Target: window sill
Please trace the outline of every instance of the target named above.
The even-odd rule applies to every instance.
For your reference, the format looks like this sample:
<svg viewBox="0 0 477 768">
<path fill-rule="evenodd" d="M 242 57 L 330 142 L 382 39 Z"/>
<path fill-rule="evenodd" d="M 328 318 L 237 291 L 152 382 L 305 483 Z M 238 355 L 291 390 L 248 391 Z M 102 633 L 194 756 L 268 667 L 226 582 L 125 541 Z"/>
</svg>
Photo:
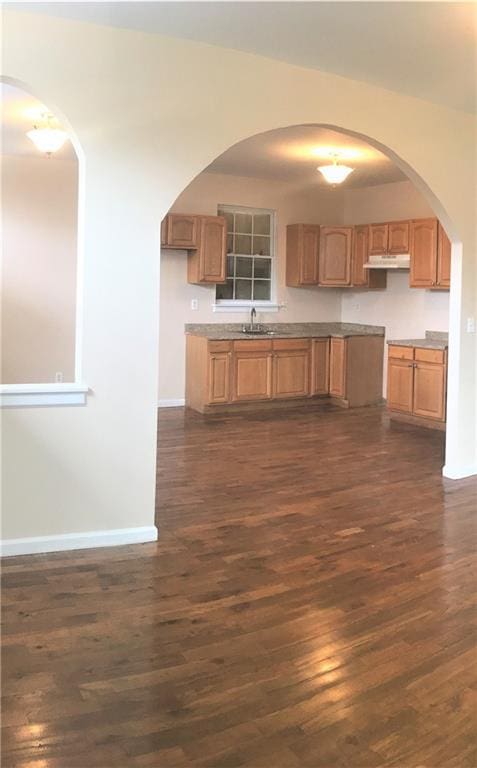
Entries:
<svg viewBox="0 0 477 768">
<path fill-rule="evenodd" d="M 253 308 L 262 313 L 276 313 L 283 306 L 273 302 L 232 301 L 228 302 L 224 300 L 216 303 L 211 306 L 214 313 L 248 313 Z"/>
<path fill-rule="evenodd" d="M 75 383 L 55 383 L 33 384 L 6 384 L 0 385 L 0 407 L 25 407 L 52 406 L 85 405 L 89 389 L 87 385 Z"/>
</svg>

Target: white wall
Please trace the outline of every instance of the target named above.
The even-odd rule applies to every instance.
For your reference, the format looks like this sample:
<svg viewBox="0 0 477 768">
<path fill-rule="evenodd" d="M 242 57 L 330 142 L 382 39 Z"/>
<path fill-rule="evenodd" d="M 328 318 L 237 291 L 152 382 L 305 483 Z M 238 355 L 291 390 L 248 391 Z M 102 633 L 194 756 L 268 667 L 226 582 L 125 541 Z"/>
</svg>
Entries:
<svg viewBox="0 0 477 768">
<path fill-rule="evenodd" d="M 277 313 L 258 313 L 258 321 L 268 322 L 331 321 L 340 320 L 341 304 L 340 291 L 325 289 L 296 289 L 285 286 L 285 252 L 287 224 L 299 222 L 340 224 L 342 214 L 342 190 L 321 191 L 311 188 L 303 188 L 296 184 L 210 173 L 201 173 L 176 200 L 171 210 L 178 212 L 217 215 L 217 205 L 221 203 L 274 209 L 276 213 L 277 298 L 279 303 L 287 305 Z M 242 322 L 248 319 L 248 313 L 213 313 L 212 308 L 215 298 L 215 286 L 195 286 L 187 283 L 187 252 L 162 248 L 161 258 L 160 351 L 159 402 L 184 399 L 185 386 L 185 347 L 184 324 L 202 322 L 209 323 Z M 190 310 L 191 299 L 199 299 L 199 311 Z"/>
<path fill-rule="evenodd" d="M 475 225 L 475 165 L 468 161 L 474 151 L 476 122 L 471 116 L 357 81 L 240 52 L 157 35 L 59 19 L 12 9 L 3 10 L 2 72 L 50 106 L 65 125 L 72 125 L 85 155 L 84 257 L 81 292 L 82 316 L 80 320 L 82 377 L 92 390 L 86 408 L 11 408 L 2 414 L 3 446 L 3 538 L 11 538 L 153 525 L 155 504 L 159 323 L 159 262 L 160 220 L 190 181 L 231 145 L 257 133 L 284 126 L 309 124 L 332 125 L 368 138 L 391 155 L 425 193 L 457 244 L 462 241 L 464 259 L 456 258 L 453 265 L 453 329 L 450 354 L 449 399 L 452 405 L 448 420 L 446 461 L 452 474 L 477 468 L 475 389 L 476 339 L 465 332 L 465 317 L 476 312 L 475 263 L 477 248 Z"/>
<path fill-rule="evenodd" d="M 2 162 L 2 353 L 1 383 L 53 382 L 57 372 L 62 372 L 64 381 L 74 381 L 75 335 L 78 173 L 77 162 L 60 159 L 56 157 L 4 156 Z"/>
<path fill-rule="evenodd" d="M 387 270 L 387 290 L 370 292 L 348 291 L 342 293 L 341 318 L 343 322 L 363 323 L 385 325 L 387 339 L 422 338 L 426 330 L 449 331 L 449 291 L 434 291 L 409 287 L 409 272 L 395 272 Z M 343 218 L 346 223 L 368 223 L 431 216 L 435 215 L 427 202 L 409 181 L 360 189 L 344 191 L 343 202 Z M 383 393 L 386 394 L 387 361 L 385 355 L 385 363 L 383 385 Z"/>
</svg>

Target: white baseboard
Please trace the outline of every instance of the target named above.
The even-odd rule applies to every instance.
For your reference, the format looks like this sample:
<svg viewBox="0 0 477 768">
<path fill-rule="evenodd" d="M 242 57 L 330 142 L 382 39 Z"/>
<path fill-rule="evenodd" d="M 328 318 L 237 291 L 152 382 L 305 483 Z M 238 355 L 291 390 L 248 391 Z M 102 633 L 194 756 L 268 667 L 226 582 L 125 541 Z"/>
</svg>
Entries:
<svg viewBox="0 0 477 768">
<path fill-rule="evenodd" d="M 160 408 L 177 407 L 185 405 L 185 398 L 178 399 L 160 399 L 158 403 L 158 407 Z"/>
<path fill-rule="evenodd" d="M 464 466 L 453 466 L 445 465 L 442 470 L 443 476 L 449 479 L 457 480 L 472 476 L 477 475 L 477 464 L 472 464 Z"/>
<path fill-rule="evenodd" d="M 43 553 L 101 547 L 106 547 L 155 541 L 158 537 L 158 529 L 154 526 L 147 526 L 143 527 L 115 529 L 103 531 L 95 531 L 25 538 L 7 539 L 0 541 L 0 552 L 2 557 Z"/>
</svg>

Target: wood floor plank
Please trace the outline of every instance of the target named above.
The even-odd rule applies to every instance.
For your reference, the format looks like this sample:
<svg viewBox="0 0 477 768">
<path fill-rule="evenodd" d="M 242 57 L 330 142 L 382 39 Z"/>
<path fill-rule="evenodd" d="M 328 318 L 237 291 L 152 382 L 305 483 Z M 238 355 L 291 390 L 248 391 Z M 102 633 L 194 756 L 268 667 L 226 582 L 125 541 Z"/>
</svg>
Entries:
<svg viewBox="0 0 477 768">
<path fill-rule="evenodd" d="M 157 502 L 158 543 L 13 558 L 3 560 L 2 707 L 2 765 L 15 768 L 125 768 L 136 767 L 172 768 L 477 768 L 477 605 L 476 601 L 477 479 L 454 482 L 442 479 L 443 433 L 390 422 L 380 407 L 347 411 L 325 404 L 307 409 L 204 417 L 180 408 L 161 411 L 159 421 Z"/>
</svg>

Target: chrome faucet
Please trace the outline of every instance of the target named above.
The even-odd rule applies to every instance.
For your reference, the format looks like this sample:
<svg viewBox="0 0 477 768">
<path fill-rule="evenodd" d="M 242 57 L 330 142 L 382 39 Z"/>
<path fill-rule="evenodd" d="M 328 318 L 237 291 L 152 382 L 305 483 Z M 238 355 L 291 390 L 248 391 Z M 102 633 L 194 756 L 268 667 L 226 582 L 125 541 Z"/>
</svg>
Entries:
<svg viewBox="0 0 477 768">
<path fill-rule="evenodd" d="M 256 316 L 256 311 L 255 307 L 252 307 L 250 315 L 250 325 L 252 332 L 254 328 L 254 320 Z"/>
</svg>

